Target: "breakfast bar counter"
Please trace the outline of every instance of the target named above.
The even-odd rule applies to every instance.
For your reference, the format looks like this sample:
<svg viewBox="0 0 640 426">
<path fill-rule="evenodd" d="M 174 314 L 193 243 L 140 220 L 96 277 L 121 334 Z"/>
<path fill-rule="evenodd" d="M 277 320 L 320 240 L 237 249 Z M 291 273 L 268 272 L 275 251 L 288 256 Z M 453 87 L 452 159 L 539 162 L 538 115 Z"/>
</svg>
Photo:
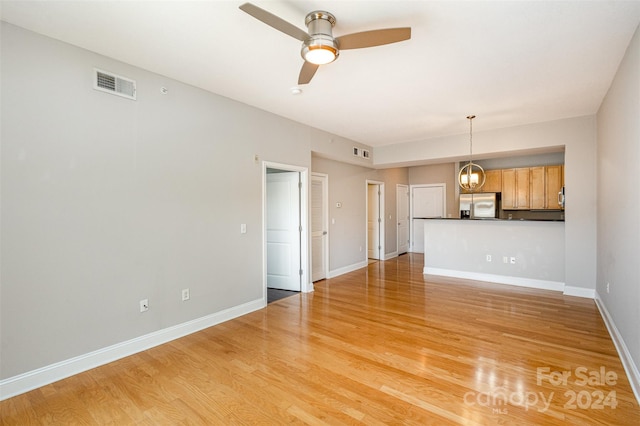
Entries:
<svg viewBox="0 0 640 426">
<path fill-rule="evenodd" d="M 424 220 L 424 274 L 444 276 L 562 291 L 565 284 L 565 221 L 481 219 L 477 220 L 445 219 Z"/>
</svg>

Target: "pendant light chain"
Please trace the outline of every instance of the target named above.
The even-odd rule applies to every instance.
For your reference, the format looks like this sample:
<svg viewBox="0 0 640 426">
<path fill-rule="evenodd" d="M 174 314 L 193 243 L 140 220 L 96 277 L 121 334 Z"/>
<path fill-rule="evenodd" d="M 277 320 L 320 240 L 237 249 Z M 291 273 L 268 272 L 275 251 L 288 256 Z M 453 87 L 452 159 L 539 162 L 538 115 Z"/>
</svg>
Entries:
<svg viewBox="0 0 640 426">
<path fill-rule="evenodd" d="M 475 115 L 466 116 L 468 117 L 466 118 L 469 119 L 470 127 L 470 163 L 472 163 L 472 122 L 475 117 Z"/>
</svg>

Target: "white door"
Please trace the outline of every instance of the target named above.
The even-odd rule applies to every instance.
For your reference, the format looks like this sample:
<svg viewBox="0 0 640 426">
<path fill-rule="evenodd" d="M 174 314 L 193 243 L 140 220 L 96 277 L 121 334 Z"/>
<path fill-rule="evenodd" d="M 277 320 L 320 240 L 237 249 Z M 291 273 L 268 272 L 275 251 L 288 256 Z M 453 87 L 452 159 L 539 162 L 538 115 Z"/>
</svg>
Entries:
<svg viewBox="0 0 640 426">
<path fill-rule="evenodd" d="M 311 178 L 311 228 L 312 250 L 312 281 L 314 282 L 326 278 L 328 266 L 328 213 L 327 209 L 328 197 L 328 175 L 313 174 Z"/>
<path fill-rule="evenodd" d="M 380 234 L 380 225 L 381 221 L 380 214 L 380 192 L 379 185 L 375 184 L 368 184 L 367 210 L 368 214 L 367 226 L 368 234 L 368 258 L 375 259 L 380 259 L 380 251 L 381 247 Z"/>
<path fill-rule="evenodd" d="M 301 261 L 300 202 L 300 172 L 281 172 L 277 171 L 272 173 L 268 172 L 267 177 L 266 194 L 267 214 L 266 222 L 267 268 L 267 287 L 272 288 L 297 291 L 301 291 L 300 265 Z"/>
<path fill-rule="evenodd" d="M 445 217 L 446 206 L 445 201 L 446 188 L 444 184 L 431 184 L 427 185 L 411 185 L 411 230 L 412 234 L 411 243 L 411 251 L 419 253 L 424 253 L 424 219 Z"/>
<path fill-rule="evenodd" d="M 396 197 L 397 205 L 397 251 L 399 255 L 408 252 L 409 248 L 409 189 L 407 185 L 398 184 L 396 188 L 397 193 Z"/>
</svg>

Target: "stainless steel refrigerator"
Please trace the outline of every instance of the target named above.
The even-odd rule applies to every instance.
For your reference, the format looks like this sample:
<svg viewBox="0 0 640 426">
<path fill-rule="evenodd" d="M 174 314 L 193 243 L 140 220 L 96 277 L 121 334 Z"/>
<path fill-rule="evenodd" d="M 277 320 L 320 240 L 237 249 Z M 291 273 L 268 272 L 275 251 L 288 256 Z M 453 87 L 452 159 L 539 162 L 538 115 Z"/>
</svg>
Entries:
<svg viewBox="0 0 640 426">
<path fill-rule="evenodd" d="M 472 218 L 494 218 L 498 217 L 499 209 L 499 204 L 500 198 L 498 193 L 474 193 L 472 194 L 460 194 L 460 217 L 465 219 Z"/>
</svg>

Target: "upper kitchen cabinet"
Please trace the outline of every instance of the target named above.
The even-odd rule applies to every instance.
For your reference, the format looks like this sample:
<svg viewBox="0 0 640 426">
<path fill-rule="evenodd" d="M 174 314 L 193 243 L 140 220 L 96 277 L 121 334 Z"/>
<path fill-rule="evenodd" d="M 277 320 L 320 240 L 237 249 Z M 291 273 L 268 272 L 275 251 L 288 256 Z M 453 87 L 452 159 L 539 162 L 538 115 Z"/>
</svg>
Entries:
<svg viewBox="0 0 640 426">
<path fill-rule="evenodd" d="M 545 187 L 546 180 L 545 177 L 545 167 L 530 167 L 530 195 L 531 209 L 536 209 L 540 210 L 546 208 L 546 200 L 547 202 Z"/>
<path fill-rule="evenodd" d="M 485 172 L 486 179 L 485 183 L 480 192 L 502 192 L 502 170 L 489 170 Z"/>
<path fill-rule="evenodd" d="M 555 165 L 557 166 L 533 167 L 530 168 L 530 177 L 531 187 L 530 191 L 531 201 L 531 209 L 538 210 L 558 210 L 562 209 L 558 195 L 562 188 L 563 184 L 563 165 Z"/>
<path fill-rule="evenodd" d="M 530 168 L 515 168 L 511 169 L 502 169 L 502 206 L 503 210 L 527 210 L 531 208 L 530 193 Z"/>
<path fill-rule="evenodd" d="M 479 190 L 474 192 L 491 193 L 493 192 L 498 193 L 502 191 L 502 170 L 489 170 L 485 172 L 485 182 L 483 186 Z M 461 193 L 470 193 L 470 191 L 461 189 Z"/>
<path fill-rule="evenodd" d="M 564 185 L 564 165 L 557 165 L 555 166 L 545 166 L 545 208 L 548 209 L 559 210 L 564 208 L 560 201 L 559 193 L 561 192 Z"/>
</svg>

